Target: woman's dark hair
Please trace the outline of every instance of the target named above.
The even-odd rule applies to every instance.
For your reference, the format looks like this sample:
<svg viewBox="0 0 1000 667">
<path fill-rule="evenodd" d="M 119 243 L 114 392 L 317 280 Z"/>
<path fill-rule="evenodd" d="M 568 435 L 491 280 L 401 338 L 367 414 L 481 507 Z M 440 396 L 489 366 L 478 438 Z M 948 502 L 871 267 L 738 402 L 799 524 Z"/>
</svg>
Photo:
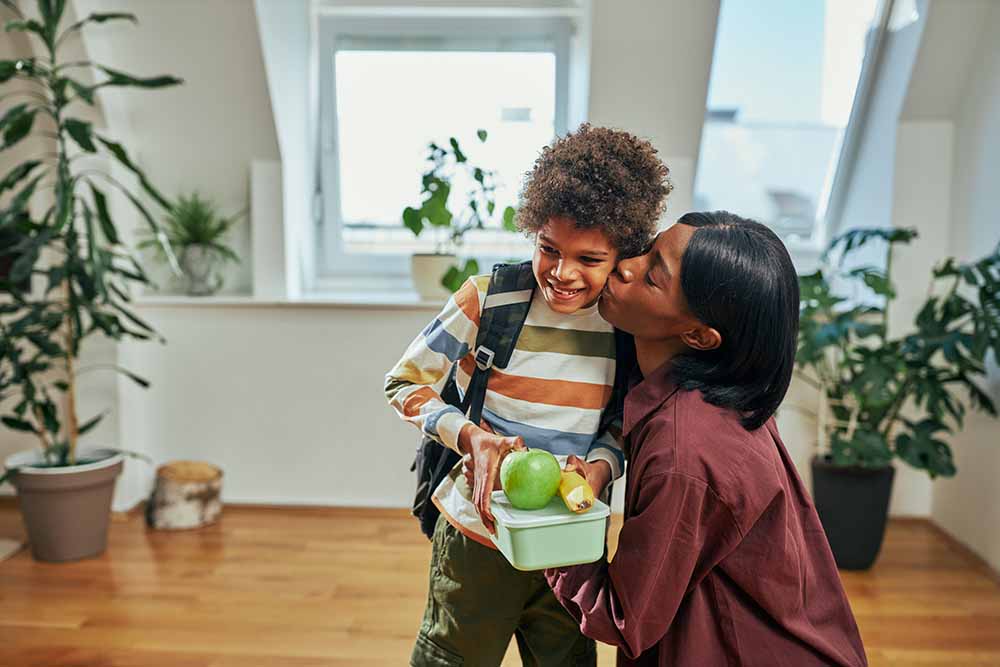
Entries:
<svg viewBox="0 0 1000 667">
<path fill-rule="evenodd" d="M 786 394 L 791 379 L 797 346 L 799 303 L 798 278 L 787 249 L 775 233 L 760 223 L 723 211 L 687 213 L 677 222 L 696 228 L 681 260 L 681 286 L 691 312 L 703 323 L 718 330 L 722 338 L 721 347 L 708 351 L 693 350 L 675 358 L 672 367 L 673 378 L 680 388 L 701 391 L 707 403 L 739 411 L 744 429 L 753 430 L 764 424 L 774 413 Z"/>
</svg>

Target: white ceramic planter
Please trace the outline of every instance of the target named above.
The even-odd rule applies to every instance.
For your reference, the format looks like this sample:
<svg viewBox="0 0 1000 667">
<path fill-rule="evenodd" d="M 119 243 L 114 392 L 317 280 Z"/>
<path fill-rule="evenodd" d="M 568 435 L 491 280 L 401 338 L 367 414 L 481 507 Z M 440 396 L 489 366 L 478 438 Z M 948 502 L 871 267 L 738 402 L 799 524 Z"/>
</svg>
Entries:
<svg viewBox="0 0 1000 667">
<path fill-rule="evenodd" d="M 453 254 L 414 254 L 411 258 L 411 272 L 415 290 L 424 300 L 445 300 L 452 296 L 450 292 L 441 285 L 441 280 L 450 267 L 457 265 L 457 257 Z"/>
</svg>

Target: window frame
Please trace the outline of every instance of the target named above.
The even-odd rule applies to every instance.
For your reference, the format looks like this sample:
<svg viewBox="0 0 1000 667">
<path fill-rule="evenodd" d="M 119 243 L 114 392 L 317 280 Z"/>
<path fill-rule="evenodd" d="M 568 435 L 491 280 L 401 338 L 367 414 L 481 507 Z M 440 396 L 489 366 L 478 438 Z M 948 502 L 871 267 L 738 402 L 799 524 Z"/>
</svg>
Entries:
<svg viewBox="0 0 1000 667">
<path fill-rule="evenodd" d="M 394 15 L 325 11 L 317 14 L 318 128 L 318 189 L 315 204 L 316 288 L 358 287 L 356 279 L 363 279 L 371 289 L 388 289 L 408 286 L 410 278 L 409 257 L 405 255 L 347 252 L 343 246 L 343 219 L 340 207 L 340 192 L 335 59 L 338 50 L 407 50 L 549 52 L 556 58 L 555 132 L 558 136 L 566 132 L 569 118 L 571 41 L 574 30 L 573 17 L 559 12 L 522 15 L 508 12 L 501 15 L 485 11 L 450 14 L 410 12 Z M 477 255 L 472 247 L 470 254 L 482 260 L 481 267 L 504 258 Z"/>
<path fill-rule="evenodd" d="M 867 43 L 852 101 L 851 111 L 838 145 L 834 147 L 835 164 L 830 165 L 816 209 L 812 234 L 809 240 L 783 239 L 799 272 L 803 274 L 819 269 L 821 257 L 828 243 L 840 231 L 843 210 L 858 157 L 859 148 L 868 119 L 868 113 L 878 77 L 886 35 L 895 0 L 878 0 L 873 17 L 874 31 Z M 704 126 L 708 122 L 708 102 L 706 94 L 706 117 L 699 145 L 699 159 L 704 138 Z M 709 74 L 709 87 L 711 84 L 711 68 Z"/>
</svg>

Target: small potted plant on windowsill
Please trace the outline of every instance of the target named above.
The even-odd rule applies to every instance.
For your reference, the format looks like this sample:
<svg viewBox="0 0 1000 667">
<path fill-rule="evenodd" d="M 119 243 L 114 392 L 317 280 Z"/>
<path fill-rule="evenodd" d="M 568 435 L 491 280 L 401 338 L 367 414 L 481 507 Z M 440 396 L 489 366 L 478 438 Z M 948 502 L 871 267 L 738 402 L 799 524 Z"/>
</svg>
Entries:
<svg viewBox="0 0 1000 667">
<path fill-rule="evenodd" d="M 0 5 L 14 15 L 4 30 L 28 33 L 40 42 L 39 55 L 0 61 L 0 99 L 19 99 L 0 116 L 0 156 L 30 136 L 40 139 L 38 150 L 0 177 L 0 229 L 13 243 L 0 244 L 0 259 L 8 260 L 9 269 L 0 280 L 0 418 L 4 428 L 31 434 L 41 447 L 8 456 L 0 479 L 15 486 L 34 558 L 47 561 L 74 560 L 98 555 L 105 550 L 113 491 L 127 451 L 108 447 L 81 448 L 79 439 L 100 423 L 103 413 L 78 421 L 76 397 L 78 375 L 91 370 L 117 370 L 144 387 L 147 381 L 117 366 L 80 366 L 81 346 L 96 334 L 113 339 L 163 339 L 133 311 L 129 287 L 150 284 L 142 267 L 122 241 L 108 203 L 107 188 L 116 188 L 130 201 L 157 238 L 167 243 L 140 194 L 169 211 L 170 205 L 130 158 L 125 148 L 79 117 L 82 104 L 94 106 L 97 90 L 109 86 L 153 89 L 176 85 L 181 80 L 168 76 L 140 78 L 87 61 L 66 61 L 58 57 L 61 44 L 82 29 L 113 20 L 137 21 L 133 15 L 120 13 L 91 14 L 67 27 L 62 26 L 65 1 L 38 0 L 36 18 L 26 17 L 12 0 L 0 0 Z M 88 159 L 98 154 L 115 160 L 136 179 L 131 188 L 97 167 Z M 73 74 L 81 68 L 93 69 L 97 83 L 91 86 Z M 13 79 L 32 83 L 30 90 L 18 89 Z"/>
<path fill-rule="evenodd" d="M 867 569 L 874 563 L 883 540 L 894 474 L 893 461 L 896 457 L 934 477 L 950 477 L 956 473 L 949 444 L 943 438 L 961 427 L 967 406 L 997 416 L 997 411 L 989 396 L 977 384 L 985 376 L 985 360 L 990 351 L 1000 359 L 1000 247 L 978 261 L 962 265 L 950 258 L 933 269 L 928 297 L 916 317 L 912 332 L 891 338 L 887 329 L 887 307 L 897 294 L 890 279 L 893 247 L 915 239 L 916 231 L 904 229 L 858 229 L 834 239 L 823 259 L 839 252 L 839 261 L 818 272 L 800 277 L 801 309 L 797 376 L 820 391 L 820 408 L 818 414 L 821 452 L 812 461 L 814 500 L 839 568 L 854 570 Z M 885 270 L 868 266 L 844 269 L 844 258 L 873 240 L 885 244 Z M 864 285 L 877 296 L 877 305 L 850 302 L 830 285 Z"/>
<path fill-rule="evenodd" d="M 180 195 L 165 218 L 164 229 L 171 248 L 178 254 L 179 263 L 185 279 L 187 294 L 193 296 L 205 296 L 213 294 L 222 287 L 221 265 L 227 261 L 238 263 L 240 258 L 222 239 L 243 216 L 243 211 L 227 218 L 220 215 L 215 203 L 195 192 L 189 195 Z M 162 243 L 154 236 L 150 235 L 139 244 L 140 248 L 154 248 L 163 259 Z"/>
<path fill-rule="evenodd" d="M 496 213 L 495 192 L 496 188 L 495 173 L 472 164 L 462 150 L 456 138 L 451 137 L 447 147 L 431 142 L 428 146 L 428 169 L 422 176 L 420 207 L 406 207 L 402 214 L 403 224 L 418 237 L 428 227 L 436 237 L 434 253 L 415 253 L 411 259 L 411 270 L 415 288 L 423 298 L 431 300 L 445 298 L 460 287 L 466 278 L 479 272 L 478 262 L 470 257 L 460 264 L 457 254 L 462 245 L 464 235 L 472 229 L 483 229 Z M 502 212 L 500 223 L 508 232 L 517 230 L 514 224 L 515 208 L 508 206 Z M 468 190 L 463 198 L 454 197 L 453 189 L 457 181 L 468 181 Z M 487 132 L 481 129 L 476 132 L 480 142 L 487 141 Z"/>
</svg>

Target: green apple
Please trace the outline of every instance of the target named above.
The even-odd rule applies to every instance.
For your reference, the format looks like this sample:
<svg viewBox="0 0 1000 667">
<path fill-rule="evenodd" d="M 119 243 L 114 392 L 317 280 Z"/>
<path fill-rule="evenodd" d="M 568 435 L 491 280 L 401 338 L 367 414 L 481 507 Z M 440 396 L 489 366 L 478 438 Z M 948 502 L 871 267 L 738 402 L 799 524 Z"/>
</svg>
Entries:
<svg viewBox="0 0 1000 667">
<path fill-rule="evenodd" d="M 550 452 L 539 449 L 512 452 L 504 458 L 500 472 L 501 486 L 513 506 L 525 510 L 535 510 L 547 506 L 557 491 L 561 480 L 561 470 L 557 460 Z"/>
</svg>

